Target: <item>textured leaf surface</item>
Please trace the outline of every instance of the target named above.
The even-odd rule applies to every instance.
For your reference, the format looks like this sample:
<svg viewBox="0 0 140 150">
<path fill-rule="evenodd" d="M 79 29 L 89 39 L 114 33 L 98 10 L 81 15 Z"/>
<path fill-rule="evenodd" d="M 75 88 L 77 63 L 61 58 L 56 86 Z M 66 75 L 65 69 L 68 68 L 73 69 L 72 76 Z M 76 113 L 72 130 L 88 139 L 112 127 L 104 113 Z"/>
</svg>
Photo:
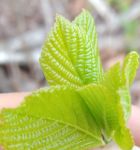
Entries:
<svg viewBox="0 0 140 150">
<path fill-rule="evenodd" d="M 124 119 L 123 110 L 120 102 L 119 99 L 117 99 L 115 94 L 110 92 L 110 90 L 105 87 L 101 85 L 89 85 L 79 90 L 80 95 L 85 99 L 85 102 L 89 108 L 96 123 L 100 129 L 102 134 L 102 136 L 105 142 L 108 143 L 113 138 L 118 144 L 121 148 L 127 150 L 131 150 L 133 146 L 133 140 L 131 135 L 129 129 L 126 128 L 126 124 Z"/>
<path fill-rule="evenodd" d="M 132 52 L 128 54 L 124 61 L 122 72 L 123 80 L 126 85 L 129 86 L 131 85 L 133 81 L 136 74 L 137 68 L 138 70 L 139 62 L 139 56 L 136 52 Z"/>
<path fill-rule="evenodd" d="M 130 95 L 129 88 L 124 84 L 123 79 L 121 72 L 122 72 L 122 67 L 121 69 L 120 63 L 117 63 L 114 65 L 105 73 L 104 78 L 103 85 L 109 88 L 111 93 L 112 90 L 112 94 L 113 92 L 115 98 L 119 100 L 118 101 L 122 104 L 122 108 L 124 112 L 124 117 L 126 121 L 129 117 L 131 109 L 131 99 Z"/>
<path fill-rule="evenodd" d="M 69 44 L 65 43 L 70 41 L 67 41 L 65 36 L 64 35 L 64 31 L 66 27 L 67 31 L 65 34 L 70 34 L 68 33 L 70 32 L 69 27 L 71 26 L 69 21 L 66 20 L 60 17 L 57 17 L 56 19 L 56 23 L 51 32 L 48 38 L 43 47 L 42 53 L 40 59 L 40 63 L 42 67 L 44 73 L 46 77 L 49 84 L 52 85 L 65 85 L 63 84 L 69 85 L 75 87 L 75 86 L 79 86 L 83 84 L 81 79 L 80 78 L 80 77 L 76 71 L 68 55 L 67 46 Z M 69 35 L 66 37 L 70 39 Z"/>
<path fill-rule="evenodd" d="M 122 85 L 121 70 L 121 68 L 120 63 L 117 63 L 110 68 L 109 69 L 106 73 L 105 71 L 104 78 L 104 79 L 102 83 L 102 84 L 107 87 L 115 94 L 119 89 Z"/>
<path fill-rule="evenodd" d="M 110 137 L 113 133 L 116 128 L 117 128 L 119 120 L 118 119 L 117 107 L 117 102 L 115 98 L 113 96 L 109 91 L 108 89 L 101 85 L 89 85 L 85 87 L 80 89 L 79 92 L 79 93 L 85 100 L 85 102 L 89 108 L 92 113 L 93 117 L 95 120 L 102 133 L 102 135 L 108 142 L 108 136 L 110 139 Z"/>
<path fill-rule="evenodd" d="M 123 150 L 132 150 L 134 143 L 132 136 L 130 132 L 130 130 L 125 127 L 121 127 L 123 128 L 119 128 L 116 132 L 114 138 L 116 142 L 121 148 Z"/>
<path fill-rule="evenodd" d="M 116 130 L 113 138 L 114 140 L 119 146 L 122 150 L 132 150 L 134 143 L 134 141 L 131 134 L 130 129 L 128 129 L 126 124 L 127 124 L 123 107 L 124 107 L 121 102 L 121 99 L 116 100 L 118 101 L 117 106 L 118 110 L 117 108 L 118 117 L 119 123 L 118 121 L 118 126 L 117 130 Z"/>
<path fill-rule="evenodd" d="M 122 106 L 123 107 L 124 117 L 127 123 L 127 121 L 130 115 L 131 111 L 131 102 L 130 89 L 124 86 L 125 87 L 121 87 L 118 92 L 119 94 Z"/>
<path fill-rule="evenodd" d="M 112 107 L 116 106 L 114 104 L 114 103 L 111 98 L 109 100 L 108 97 L 109 97 L 107 89 L 101 86 L 92 85 L 82 89 L 82 90 L 79 91 L 81 96 L 85 99 L 85 101 L 89 108 L 92 113 L 93 116 L 96 122 L 102 133 L 102 135 L 106 141 L 109 141 L 113 130 L 115 129 L 117 124 L 118 124 L 117 115 L 118 114 L 114 111 L 113 113 L 113 109 L 116 109 Z"/>
<path fill-rule="evenodd" d="M 61 150 L 70 149 L 74 150 L 85 149 L 89 147 L 95 147 L 104 144 L 99 130 L 95 124 L 93 119 L 88 109 L 79 95 L 71 89 L 67 88 L 62 88 L 59 87 L 55 88 L 51 88 L 48 90 L 41 90 L 26 98 L 26 101 L 18 109 L 14 110 L 4 110 L 2 114 L 1 113 L 4 123 L 1 124 L 0 133 L 0 143 L 4 145 L 8 150 L 32 149 L 54 149 Z"/>
<path fill-rule="evenodd" d="M 124 69 L 124 65 L 122 69 L 119 62 L 113 66 L 105 73 L 104 78 L 103 84 L 110 89 L 110 93 L 112 91 L 113 95 L 114 93 L 114 98 L 117 100 L 118 104 L 118 112 L 116 111 L 118 114 L 119 119 L 118 128 L 115 133 L 114 135 L 114 139 L 122 149 L 132 149 L 132 147 L 134 143 L 133 139 L 130 132 L 126 127 L 126 124 L 130 114 L 131 108 L 131 99 L 130 95 L 129 88 L 126 83 L 124 79 L 124 77 L 122 73 Z M 133 57 L 133 61 L 138 63 L 138 57 Z M 128 61 L 128 56 L 129 58 L 131 54 L 129 54 L 126 58 L 124 63 L 128 64 L 127 63 L 126 60 Z M 135 72 L 136 72 L 136 68 L 132 71 Z M 135 55 L 137 55 L 136 53 Z M 133 56 L 133 53 L 132 54 Z M 131 60 L 132 62 L 132 59 Z M 137 65 L 138 67 L 138 64 Z"/>
<path fill-rule="evenodd" d="M 132 52 L 128 54 L 125 59 L 122 67 L 121 68 L 120 63 L 118 63 L 113 66 L 106 72 L 104 76 L 104 80 L 103 84 L 109 88 L 115 95 L 115 92 L 117 97 L 117 95 L 119 96 L 121 101 L 120 101 L 123 107 L 123 109 L 126 122 L 127 121 L 130 115 L 131 109 L 131 102 L 130 91 L 129 87 L 133 81 L 136 74 L 137 69 L 139 64 L 139 56 L 136 52 Z"/>
<path fill-rule="evenodd" d="M 121 103 L 122 103 L 125 116 L 125 118 L 127 121 L 130 115 L 131 109 L 131 101 L 130 92 L 129 88 L 133 81 L 136 74 L 137 68 L 138 70 L 139 62 L 139 56 L 136 52 L 132 52 L 128 54 L 125 59 L 124 62 L 122 69 L 122 84 L 123 84 L 122 88 L 120 88 L 119 92 L 121 99 Z"/>
<path fill-rule="evenodd" d="M 43 48 L 40 60 L 41 66 L 49 84 L 53 86 L 48 89 L 42 89 L 27 97 L 24 102 L 19 108 L 11 110 L 9 109 L 3 110 L 0 114 L 0 143 L 8 150 L 23 150 L 27 149 L 40 150 L 84 150 L 91 147 L 97 147 L 109 142 L 113 139 L 120 146 L 122 150 L 131 150 L 133 145 L 133 140 L 130 131 L 126 128 L 126 123 L 130 113 L 131 100 L 129 90 L 129 88 L 133 81 L 138 67 L 138 54 L 135 52 L 130 53 L 126 58 L 122 67 L 121 68 L 120 62 L 111 67 L 108 71 L 104 73 L 101 64 L 97 41 L 97 35 L 95 29 L 94 20 L 88 12 L 84 10 L 72 23 L 62 17 L 58 16 L 56 18 L 56 22 L 43 47 Z"/>
<path fill-rule="evenodd" d="M 43 51 L 40 60 L 41 65 L 45 75 L 50 85 L 64 85 L 62 84 L 73 86 L 73 87 L 80 86 L 84 84 L 92 83 L 100 81 L 102 76 L 102 69 L 100 61 L 98 49 L 97 44 L 97 39 L 96 35 L 94 22 L 90 15 L 88 13 L 84 12 L 83 13 L 75 20 L 75 24 L 70 22 L 62 17 L 58 16 L 57 15 L 56 22 L 56 23 L 43 47 Z M 79 26 L 80 21 L 79 17 L 84 19 L 84 24 Z M 87 25 L 85 23 L 86 20 L 89 21 Z"/>
<path fill-rule="evenodd" d="M 74 21 L 74 25 L 75 24 L 79 26 L 79 28 L 85 29 L 84 30 L 86 33 L 86 44 L 89 45 L 90 45 L 92 54 L 94 54 L 95 58 L 92 63 L 94 63 L 94 67 L 92 72 L 93 80 L 95 77 L 97 82 L 98 81 L 102 80 L 103 72 L 103 71 L 100 59 L 98 44 L 98 41 L 96 29 L 95 25 L 94 20 L 90 13 L 84 10 L 83 11 Z M 82 57 L 81 59 L 83 59 Z M 93 81 L 95 81 L 94 79 Z"/>
</svg>

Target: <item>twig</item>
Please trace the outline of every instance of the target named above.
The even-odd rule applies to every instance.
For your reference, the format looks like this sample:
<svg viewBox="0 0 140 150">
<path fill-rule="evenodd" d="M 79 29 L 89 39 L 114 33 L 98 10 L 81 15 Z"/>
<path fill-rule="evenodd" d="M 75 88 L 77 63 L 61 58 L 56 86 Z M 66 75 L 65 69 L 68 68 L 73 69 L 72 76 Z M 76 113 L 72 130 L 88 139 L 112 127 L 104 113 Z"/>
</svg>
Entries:
<svg viewBox="0 0 140 150">
<path fill-rule="evenodd" d="M 52 24 L 54 20 L 54 12 L 52 8 L 51 1 L 49 0 L 41 0 L 42 11 L 43 13 L 44 21 L 45 19 L 46 30 L 49 31 Z"/>
<path fill-rule="evenodd" d="M 106 23 L 110 26 L 110 30 L 113 30 L 117 28 L 119 21 L 118 15 L 113 11 L 114 10 L 110 8 L 112 7 L 108 7 L 110 6 L 103 0 L 89 0 L 89 1 L 96 10 L 100 16 L 104 19 L 105 19 Z"/>
<path fill-rule="evenodd" d="M 123 16 L 120 17 L 123 22 L 126 22 L 134 20 L 139 18 L 140 16 L 140 2 L 137 3 L 131 7 L 128 11 L 121 15 Z"/>
</svg>

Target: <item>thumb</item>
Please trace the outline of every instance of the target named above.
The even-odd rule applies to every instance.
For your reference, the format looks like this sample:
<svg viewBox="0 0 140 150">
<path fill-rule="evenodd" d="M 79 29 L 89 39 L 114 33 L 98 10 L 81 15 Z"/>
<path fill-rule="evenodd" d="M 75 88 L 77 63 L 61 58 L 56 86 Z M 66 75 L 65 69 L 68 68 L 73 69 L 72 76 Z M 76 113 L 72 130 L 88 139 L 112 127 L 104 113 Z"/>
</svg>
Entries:
<svg viewBox="0 0 140 150">
<path fill-rule="evenodd" d="M 128 126 L 131 130 L 132 134 L 134 138 L 135 144 L 138 146 L 140 146 L 140 109 L 138 107 L 134 106 L 132 106 L 132 110 L 130 118 L 128 122 Z"/>
</svg>

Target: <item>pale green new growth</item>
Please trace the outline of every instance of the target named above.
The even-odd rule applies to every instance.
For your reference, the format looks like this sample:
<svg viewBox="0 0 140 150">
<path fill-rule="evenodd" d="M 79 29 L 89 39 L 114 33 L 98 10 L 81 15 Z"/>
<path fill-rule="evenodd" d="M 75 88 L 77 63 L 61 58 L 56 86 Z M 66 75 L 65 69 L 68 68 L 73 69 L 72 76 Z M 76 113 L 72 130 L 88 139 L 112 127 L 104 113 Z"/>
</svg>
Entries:
<svg viewBox="0 0 140 150">
<path fill-rule="evenodd" d="M 108 71 L 104 73 L 101 63 L 99 54 L 97 38 L 94 21 L 91 15 L 86 11 L 85 10 L 72 22 L 70 22 L 66 19 L 60 16 L 56 16 L 56 22 L 49 35 L 43 47 L 40 59 L 40 63 L 45 76 L 48 82 L 51 87 L 48 89 L 41 89 L 26 97 L 21 106 L 16 109 L 4 109 L 0 115 L 0 145 L 4 146 L 6 150 L 67 150 L 84 150 L 91 148 L 102 146 L 113 140 L 119 145 L 122 150 L 131 150 L 133 146 L 133 139 L 129 130 L 126 125 L 131 109 L 131 100 L 129 92 L 129 88 L 133 81 L 138 67 L 138 61 L 139 57 L 136 52 L 132 52 L 126 57 L 122 66 L 118 63 L 111 67 Z"/>
<path fill-rule="evenodd" d="M 136 52 L 132 52 L 128 54 L 124 61 L 122 72 L 123 79 L 124 85 L 125 83 L 127 87 L 128 85 L 128 87 L 132 84 L 136 74 L 136 71 L 138 67 L 139 63 L 138 59 L 139 57 L 137 53 Z"/>
<path fill-rule="evenodd" d="M 54 149 L 58 150 L 67 149 L 71 150 L 72 149 L 81 149 L 87 147 L 91 147 L 98 146 L 104 143 L 96 126 L 94 128 L 94 121 L 91 114 L 88 109 L 81 97 L 73 89 L 66 87 L 53 87 L 49 89 L 45 89 L 38 91 L 34 93 L 30 96 L 26 98 L 24 103 L 20 107 L 15 110 L 6 110 L 2 112 L 3 118 L 5 120 L 5 124 L 1 126 L 0 131 L 0 142 L 6 143 L 6 148 L 11 150 L 28 149 Z"/>
<path fill-rule="evenodd" d="M 97 39 L 95 29 L 93 18 L 91 16 L 88 12 L 84 11 L 72 24 L 67 20 L 60 16 L 56 16 L 56 23 L 49 36 L 43 47 L 43 51 L 40 60 L 41 65 L 44 71 L 44 73 L 50 85 L 65 85 L 65 84 L 69 85 L 73 87 L 77 87 L 86 84 L 99 82 L 102 78 L 102 69 L 100 61 L 97 43 Z M 81 20 L 84 24 L 84 27 L 82 27 Z"/>
</svg>

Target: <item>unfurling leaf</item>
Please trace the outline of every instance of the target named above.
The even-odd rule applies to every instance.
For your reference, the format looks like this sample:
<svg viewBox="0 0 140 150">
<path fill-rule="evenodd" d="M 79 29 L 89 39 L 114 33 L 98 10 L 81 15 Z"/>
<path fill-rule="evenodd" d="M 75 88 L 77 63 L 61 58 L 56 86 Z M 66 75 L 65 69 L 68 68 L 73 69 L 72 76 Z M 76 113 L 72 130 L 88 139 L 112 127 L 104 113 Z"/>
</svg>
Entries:
<svg viewBox="0 0 140 150">
<path fill-rule="evenodd" d="M 97 40 L 94 23 L 93 19 L 85 10 L 80 16 L 76 18 L 75 22 L 71 23 L 67 20 L 62 17 L 58 16 L 56 18 L 56 23 L 43 47 L 42 56 L 41 54 L 40 62 L 46 78 L 50 85 L 69 85 L 75 87 L 90 83 L 95 83 L 99 82 L 102 78 L 102 66 L 101 66 L 99 54 L 97 44 Z M 83 18 L 85 23 L 83 26 L 80 23 L 80 18 Z M 90 22 L 86 25 L 86 20 Z"/>
<path fill-rule="evenodd" d="M 7 150 L 54 150 L 86 150 L 89 148 L 93 148 L 103 146 L 107 143 L 113 140 L 119 145 L 122 150 L 131 150 L 133 146 L 133 139 L 129 130 L 126 126 L 131 110 L 131 102 L 129 89 L 134 79 L 138 65 L 138 54 L 135 52 L 130 53 L 126 58 L 122 67 L 119 62 L 112 67 L 104 74 L 100 59 L 97 39 L 97 35 L 93 18 L 87 11 L 83 10 L 83 12 L 72 22 L 60 16 L 56 16 L 56 22 L 49 35 L 42 49 L 40 60 L 41 67 L 48 82 L 51 87 L 47 89 L 41 89 L 33 93 L 29 96 L 25 98 L 24 102 L 17 109 L 5 109 L 0 112 L 0 144 Z"/>
<path fill-rule="evenodd" d="M 126 57 L 124 61 L 122 72 L 122 75 L 124 84 L 129 87 L 132 83 L 134 79 L 136 74 L 136 70 L 138 69 L 139 63 L 139 56 L 136 52 L 133 52 L 129 53 Z"/>
<path fill-rule="evenodd" d="M 103 84 L 109 88 L 115 94 L 116 92 L 116 99 L 119 96 L 121 104 L 122 104 L 124 113 L 125 120 L 127 121 L 129 117 L 131 110 L 131 99 L 129 90 L 130 90 L 129 88 L 133 81 L 136 74 L 136 71 L 138 67 L 139 63 L 139 56 L 136 52 L 132 52 L 128 54 L 125 59 L 122 67 L 121 68 L 120 63 L 117 63 L 113 66 L 106 72 L 104 76 L 104 80 Z"/>
</svg>

